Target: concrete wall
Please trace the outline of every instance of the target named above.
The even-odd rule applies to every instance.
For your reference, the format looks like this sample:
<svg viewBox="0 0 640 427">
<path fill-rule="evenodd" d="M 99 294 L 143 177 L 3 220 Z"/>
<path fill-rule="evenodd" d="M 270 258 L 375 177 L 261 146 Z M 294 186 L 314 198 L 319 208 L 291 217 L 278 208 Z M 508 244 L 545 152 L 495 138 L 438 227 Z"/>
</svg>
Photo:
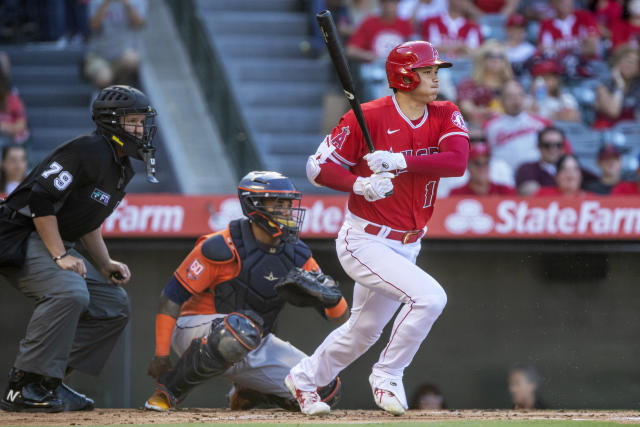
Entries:
<svg viewBox="0 0 640 427">
<path fill-rule="evenodd" d="M 543 399 L 551 408 L 637 408 L 640 391 L 640 285 L 640 266 L 634 253 L 599 254 L 540 252 L 532 244 L 471 246 L 426 242 L 418 263 L 440 281 L 448 293 L 449 303 L 405 375 L 405 386 L 409 397 L 422 382 L 433 382 L 442 388 L 450 408 L 509 408 L 506 380 L 506 371 L 514 362 L 528 362 L 537 367 L 544 379 Z M 126 287 L 132 300 L 133 314 L 127 336 L 115 351 L 106 370 L 97 380 L 79 373 L 71 375 L 70 383 L 94 397 L 99 405 L 140 407 L 153 389 L 153 380 L 145 374 L 154 346 L 154 317 L 159 293 L 173 269 L 192 246 L 189 241 L 111 241 L 110 245 L 113 258 L 127 261 L 136 279 Z M 0 282 L 0 371 L 8 371 L 33 305 L 7 284 Z M 314 311 L 287 307 L 280 316 L 277 335 L 310 353 L 333 328 Z M 374 408 L 366 378 L 388 336 L 388 329 L 378 344 L 343 372 L 344 395 L 340 407 L 345 408 Z M 229 385 L 220 380 L 213 380 L 186 399 L 184 406 L 224 406 Z M 353 284 L 342 273 L 330 242 L 312 242 L 317 258 L 326 271 L 341 281 L 343 292 L 350 302 Z M 2 376 L 0 386 L 3 390 L 7 379 Z"/>
</svg>

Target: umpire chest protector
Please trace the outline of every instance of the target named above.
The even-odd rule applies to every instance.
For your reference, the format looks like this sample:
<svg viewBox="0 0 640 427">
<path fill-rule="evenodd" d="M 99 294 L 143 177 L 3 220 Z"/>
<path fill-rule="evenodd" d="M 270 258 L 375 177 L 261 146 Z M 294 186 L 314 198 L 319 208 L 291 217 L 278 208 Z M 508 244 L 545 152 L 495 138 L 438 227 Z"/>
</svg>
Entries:
<svg viewBox="0 0 640 427">
<path fill-rule="evenodd" d="M 286 302 L 277 295 L 273 286 L 294 267 L 300 267 L 305 264 L 311 255 L 310 249 L 303 243 L 299 241 L 295 243 L 282 243 L 276 247 L 270 247 L 259 242 L 254 238 L 249 220 L 243 219 L 232 221 L 229 226 L 230 234 L 239 256 L 241 264 L 241 270 L 237 277 L 229 281 L 216 285 L 214 292 L 214 297 L 216 312 L 221 313 L 228 313 L 242 309 L 251 309 L 260 315 L 264 321 L 264 334 L 271 332 L 278 314 Z"/>
</svg>

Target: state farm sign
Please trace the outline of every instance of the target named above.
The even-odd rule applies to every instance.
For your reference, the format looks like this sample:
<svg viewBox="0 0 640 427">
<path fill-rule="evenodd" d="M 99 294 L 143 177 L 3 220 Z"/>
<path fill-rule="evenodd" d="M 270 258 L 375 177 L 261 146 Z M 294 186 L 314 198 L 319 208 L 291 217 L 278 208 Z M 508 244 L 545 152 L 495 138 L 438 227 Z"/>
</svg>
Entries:
<svg viewBox="0 0 640 427">
<path fill-rule="evenodd" d="M 170 195 L 127 195 L 103 224 L 103 234 L 107 237 L 195 237 L 224 229 L 230 221 L 243 216 L 240 204 L 236 195 L 193 196 Z M 307 209 L 302 229 L 302 235 L 306 237 L 331 238 L 336 236 L 344 218 L 347 197 L 339 196 L 328 197 L 304 197 L 302 205 Z"/>
<path fill-rule="evenodd" d="M 507 199 L 490 197 L 481 199 L 453 198 L 439 200 L 429 227 L 429 236 L 449 238 L 456 236 L 483 237 L 589 239 L 635 239 L 640 237 L 640 200 L 632 197 L 608 197 L 573 199 L 539 198 L 527 199 L 517 198 Z"/>
<path fill-rule="evenodd" d="M 435 212 L 429 224 L 427 238 L 463 239 L 494 238 L 557 239 L 640 239 L 640 197 L 600 197 L 577 199 L 531 198 L 451 198 L 437 200 Z M 224 229 L 231 220 L 243 216 L 236 195 L 190 196 L 166 195 L 128 195 L 103 224 L 103 232 L 106 237 L 195 237 Z M 347 198 L 343 196 L 304 196 L 302 204 L 307 210 L 301 234 L 305 238 L 335 238 L 344 218 Z"/>
</svg>

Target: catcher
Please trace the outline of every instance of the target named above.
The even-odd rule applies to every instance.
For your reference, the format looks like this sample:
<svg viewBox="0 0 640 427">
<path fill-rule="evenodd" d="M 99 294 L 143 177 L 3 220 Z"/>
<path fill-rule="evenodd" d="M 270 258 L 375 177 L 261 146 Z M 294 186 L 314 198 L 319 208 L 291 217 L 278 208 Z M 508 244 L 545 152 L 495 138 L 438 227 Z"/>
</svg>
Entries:
<svg viewBox="0 0 640 427">
<path fill-rule="evenodd" d="M 247 218 L 232 221 L 226 230 L 200 237 L 195 247 L 179 266 L 161 293 L 159 311 L 156 317 L 156 350 L 147 373 L 157 380 L 155 392 L 145 403 L 145 408 L 158 411 L 171 410 L 197 385 L 213 377 L 220 376 L 232 382 L 233 386 L 229 394 L 231 410 L 249 409 L 258 405 L 277 406 L 298 412 L 299 406 L 281 380 L 306 355 L 290 344 L 279 339 L 272 332 L 278 314 L 286 302 L 296 305 L 314 307 L 326 318 L 342 323 L 348 318 L 348 307 L 335 282 L 328 276 L 322 274 L 309 249 L 298 237 L 305 211 L 300 206 L 301 195 L 288 178 L 276 172 L 255 172 L 248 173 L 239 183 L 238 193 L 243 213 Z M 317 391 L 321 399 L 332 406 L 339 398 L 340 382 L 338 377 Z M 181 357 L 173 368 L 169 359 L 170 347 Z"/>
</svg>

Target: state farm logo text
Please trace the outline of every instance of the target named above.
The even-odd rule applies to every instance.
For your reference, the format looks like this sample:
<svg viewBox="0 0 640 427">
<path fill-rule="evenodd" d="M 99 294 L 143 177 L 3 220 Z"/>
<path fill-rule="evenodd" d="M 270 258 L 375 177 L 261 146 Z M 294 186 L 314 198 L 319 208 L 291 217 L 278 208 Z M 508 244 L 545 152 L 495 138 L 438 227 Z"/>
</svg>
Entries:
<svg viewBox="0 0 640 427">
<path fill-rule="evenodd" d="M 473 199 L 465 199 L 458 203 L 455 211 L 445 218 L 445 228 L 453 234 L 472 233 L 482 235 L 570 235 L 633 235 L 640 234 L 640 208 L 630 207 L 606 207 L 596 200 L 583 200 L 572 206 L 563 206 L 555 200 L 544 206 L 531 206 L 528 201 L 505 200 L 498 203 L 494 212 L 484 212 L 482 203 Z"/>
<path fill-rule="evenodd" d="M 182 230 L 184 219 L 184 208 L 179 205 L 145 205 L 137 206 L 128 204 L 125 198 L 116 209 L 105 221 L 103 227 L 106 232 L 118 231 L 123 232 L 178 232 Z"/>
</svg>

